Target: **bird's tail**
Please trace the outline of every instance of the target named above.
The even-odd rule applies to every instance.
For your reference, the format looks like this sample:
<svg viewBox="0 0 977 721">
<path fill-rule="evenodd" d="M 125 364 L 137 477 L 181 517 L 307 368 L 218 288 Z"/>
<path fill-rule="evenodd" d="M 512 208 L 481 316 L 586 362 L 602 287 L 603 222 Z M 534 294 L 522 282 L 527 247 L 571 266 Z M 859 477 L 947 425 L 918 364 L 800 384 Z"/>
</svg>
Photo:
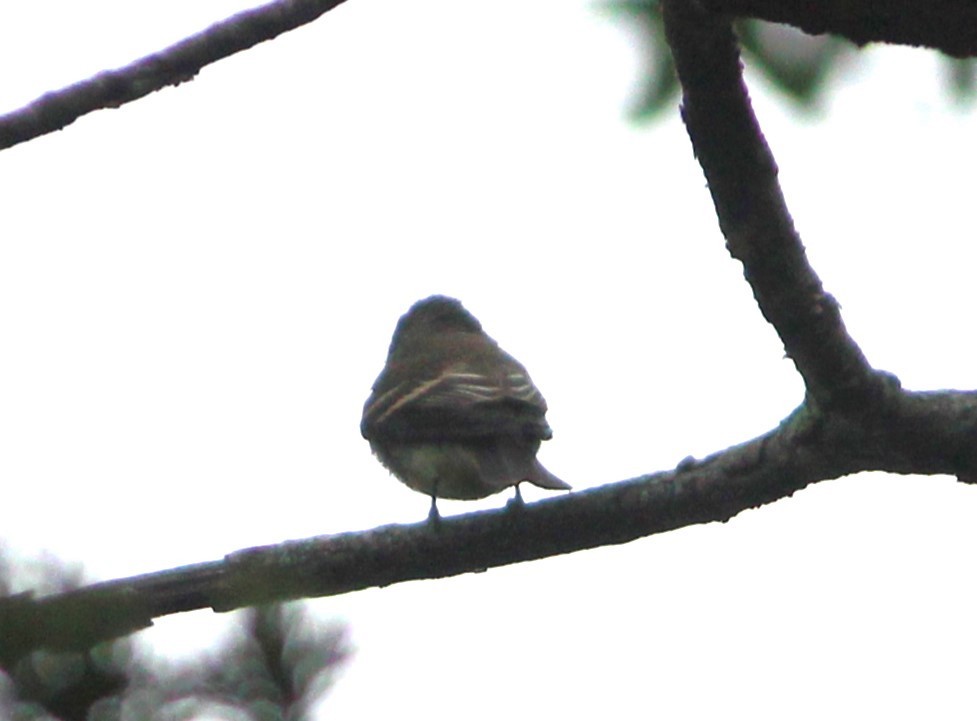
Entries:
<svg viewBox="0 0 977 721">
<path fill-rule="evenodd" d="M 525 479 L 539 487 L 552 490 L 572 490 L 570 485 L 547 470 L 538 460 L 534 459 L 530 475 Z"/>
</svg>

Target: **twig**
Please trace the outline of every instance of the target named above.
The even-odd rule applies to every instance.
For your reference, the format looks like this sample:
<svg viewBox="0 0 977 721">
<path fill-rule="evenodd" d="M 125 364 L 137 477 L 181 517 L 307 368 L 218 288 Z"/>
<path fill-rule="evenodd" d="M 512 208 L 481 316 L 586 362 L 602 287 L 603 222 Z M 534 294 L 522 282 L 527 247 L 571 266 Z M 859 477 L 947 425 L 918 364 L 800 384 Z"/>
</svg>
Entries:
<svg viewBox="0 0 977 721">
<path fill-rule="evenodd" d="M 26 106 L 0 117 L 0 149 L 7 148 L 47 133 L 62 129 L 83 115 L 99 109 L 115 108 L 167 86 L 189 81 L 205 66 L 312 21 L 341 3 L 345 0 L 279 0 L 263 6 L 239 13 L 165 49 L 147 56 L 119 69 L 106 71 L 57 91 L 46 93 Z"/>
</svg>

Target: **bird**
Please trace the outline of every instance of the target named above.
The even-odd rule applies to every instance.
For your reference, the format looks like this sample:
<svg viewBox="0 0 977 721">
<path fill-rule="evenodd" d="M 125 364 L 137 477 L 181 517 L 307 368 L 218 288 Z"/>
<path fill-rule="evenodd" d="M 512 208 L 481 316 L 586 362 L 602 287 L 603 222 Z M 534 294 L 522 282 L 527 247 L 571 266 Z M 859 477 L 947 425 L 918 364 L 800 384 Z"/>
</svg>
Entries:
<svg viewBox="0 0 977 721">
<path fill-rule="evenodd" d="M 547 470 L 535 457 L 542 441 L 551 439 L 553 433 L 545 418 L 547 404 L 524 367 L 484 332 L 480 323 L 456 298 L 436 295 L 415 302 L 396 324 L 384 367 L 374 383 L 362 413 L 361 432 L 379 461 L 403 484 L 431 497 L 430 520 L 440 519 L 436 499 L 480 499 L 515 486 L 515 500 L 521 504 L 520 483 L 526 481 L 550 490 L 571 490 L 571 486 Z"/>
</svg>

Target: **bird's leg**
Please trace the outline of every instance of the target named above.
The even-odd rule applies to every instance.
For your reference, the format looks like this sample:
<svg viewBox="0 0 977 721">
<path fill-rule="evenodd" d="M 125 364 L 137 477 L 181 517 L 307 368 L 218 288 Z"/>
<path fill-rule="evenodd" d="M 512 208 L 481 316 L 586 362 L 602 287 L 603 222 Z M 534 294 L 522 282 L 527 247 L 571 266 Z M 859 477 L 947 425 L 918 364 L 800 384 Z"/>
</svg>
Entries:
<svg viewBox="0 0 977 721">
<path fill-rule="evenodd" d="M 440 523 L 441 517 L 436 504 L 437 494 L 437 482 L 436 479 L 431 490 L 431 504 L 428 516 L 428 521 L 431 523 Z"/>
<path fill-rule="evenodd" d="M 524 507 L 525 503 L 520 490 L 520 483 L 516 483 L 514 487 L 515 491 L 515 496 L 507 502 L 507 508 L 514 508 L 519 509 Z"/>
</svg>

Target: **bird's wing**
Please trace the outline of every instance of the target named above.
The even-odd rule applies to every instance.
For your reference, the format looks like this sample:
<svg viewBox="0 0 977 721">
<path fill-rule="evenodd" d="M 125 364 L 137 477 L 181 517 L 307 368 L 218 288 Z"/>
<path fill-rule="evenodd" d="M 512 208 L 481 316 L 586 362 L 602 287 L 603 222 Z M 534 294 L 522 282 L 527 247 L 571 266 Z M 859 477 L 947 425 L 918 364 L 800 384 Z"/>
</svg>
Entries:
<svg viewBox="0 0 977 721">
<path fill-rule="evenodd" d="M 550 437 L 549 428 L 544 419 L 546 405 L 542 396 L 522 367 L 513 362 L 486 372 L 461 363 L 448 367 L 435 377 L 405 382 L 384 391 L 380 382 L 364 408 L 362 430 L 367 438 L 373 434 L 392 435 L 406 439 L 426 438 L 443 440 L 488 436 L 518 435 L 542 439 Z"/>
</svg>

